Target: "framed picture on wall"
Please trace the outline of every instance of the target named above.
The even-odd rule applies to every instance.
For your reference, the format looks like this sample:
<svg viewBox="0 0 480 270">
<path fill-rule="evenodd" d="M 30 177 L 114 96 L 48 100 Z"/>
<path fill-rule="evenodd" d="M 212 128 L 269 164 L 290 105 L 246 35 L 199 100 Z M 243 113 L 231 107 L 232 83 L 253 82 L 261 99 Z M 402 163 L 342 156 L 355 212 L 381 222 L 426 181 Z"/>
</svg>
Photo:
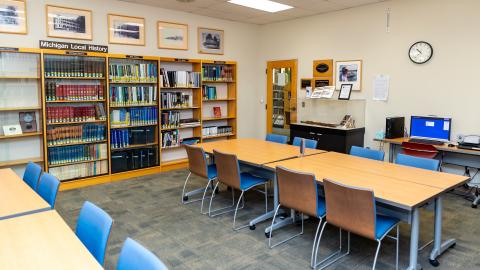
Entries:
<svg viewBox="0 0 480 270">
<path fill-rule="evenodd" d="M 198 30 L 198 49 L 199 53 L 208 54 L 215 54 L 224 55 L 224 31 L 222 30 L 205 28 L 199 27 Z"/>
<path fill-rule="evenodd" d="M 47 36 L 50 37 L 74 39 L 88 40 L 92 40 L 92 12 L 88 10 L 48 5 L 46 6 Z"/>
<path fill-rule="evenodd" d="M 134 45 L 141 46 L 145 46 L 145 19 L 140 17 L 136 17 L 126 16 L 114 14 L 108 14 L 108 21 L 109 43 L 114 44 Z"/>
<path fill-rule="evenodd" d="M 347 61 L 337 61 L 336 63 L 335 78 L 335 82 L 336 90 L 340 90 L 342 84 L 352 84 L 352 90 L 356 91 L 360 91 L 362 86 L 362 60 L 351 60 Z"/>
<path fill-rule="evenodd" d="M 184 24 L 168 22 L 158 21 L 157 25 L 158 37 L 158 47 L 162 49 L 187 50 L 188 50 L 188 25 Z"/>
<path fill-rule="evenodd" d="M 0 0 L 0 33 L 23 34 L 27 34 L 27 27 L 26 6 L 24 0 Z"/>
</svg>

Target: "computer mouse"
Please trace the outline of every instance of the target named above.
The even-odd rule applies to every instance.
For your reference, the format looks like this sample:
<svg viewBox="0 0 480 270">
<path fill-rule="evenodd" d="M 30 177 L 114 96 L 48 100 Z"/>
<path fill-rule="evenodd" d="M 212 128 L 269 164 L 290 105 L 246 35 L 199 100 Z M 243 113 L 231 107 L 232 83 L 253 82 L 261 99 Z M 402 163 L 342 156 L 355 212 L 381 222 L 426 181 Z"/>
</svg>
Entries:
<svg viewBox="0 0 480 270">
<path fill-rule="evenodd" d="M 448 144 L 448 147 L 454 147 L 456 145 L 452 144 Z"/>
</svg>

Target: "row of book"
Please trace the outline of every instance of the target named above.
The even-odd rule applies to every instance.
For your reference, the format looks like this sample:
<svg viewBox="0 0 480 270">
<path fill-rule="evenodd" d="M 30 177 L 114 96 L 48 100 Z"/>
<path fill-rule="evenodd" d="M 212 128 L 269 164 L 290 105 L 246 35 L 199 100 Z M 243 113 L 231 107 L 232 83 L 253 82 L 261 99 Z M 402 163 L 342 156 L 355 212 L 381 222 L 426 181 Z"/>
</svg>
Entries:
<svg viewBox="0 0 480 270">
<path fill-rule="evenodd" d="M 110 122 L 111 120 L 112 127 L 135 126 L 146 125 L 153 125 L 158 123 L 158 107 L 146 107 L 144 108 L 128 108 L 116 109 L 111 111 Z"/>
<path fill-rule="evenodd" d="M 162 109 L 179 108 L 192 107 L 193 105 L 193 99 L 191 95 L 186 93 L 178 92 L 162 92 L 161 95 L 161 104 Z"/>
<path fill-rule="evenodd" d="M 202 85 L 202 96 L 203 100 L 213 100 L 217 99 L 217 90 L 215 86 Z"/>
<path fill-rule="evenodd" d="M 84 125 L 62 126 L 49 127 L 47 130 L 47 144 L 50 146 L 75 143 L 81 143 L 101 141 L 105 140 L 106 129 L 106 125 L 92 124 L 86 124 Z"/>
<path fill-rule="evenodd" d="M 56 100 L 76 101 L 87 100 L 85 101 L 94 100 L 104 100 L 104 85 L 100 83 L 96 83 L 88 84 L 84 83 L 78 84 L 72 84 L 63 82 L 47 81 L 45 87 L 45 93 L 47 101 L 58 101 Z"/>
<path fill-rule="evenodd" d="M 201 76 L 199 72 L 185 71 L 168 71 L 162 68 L 160 70 L 161 81 L 160 79 L 160 86 L 163 87 L 200 87 L 201 83 Z"/>
<path fill-rule="evenodd" d="M 168 128 L 175 128 L 180 127 L 180 112 L 178 111 L 167 111 L 161 113 L 161 127 L 165 129 Z"/>
<path fill-rule="evenodd" d="M 203 67 L 202 65 L 202 70 L 203 80 L 210 81 L 224 81 L 226 82 L 233 81 L 233 66 L 229 65 L 204 65 Z"/>
<path fill-rule="evenodd" d="M 46 77 L 64 77 L 95 78 L 104 77 L 105 63 L 105 59 L 103 58 L 76 56 L 46 55 L 45 58 L 45 64 L 44 68 Z"/>
<path fill-rule="evenodd" d="M 105 159 L 108 157 L 107 152 L 107 144 L 91 144 L 87 145 L 80 145 L 48 148 L 48 155 L 49 165 L 56 165 L 60 164 L 77 162 L 94 160 L 101 159 Z"/>
<path fill-rule="evenodd" d="M 180 145 L 179 131 L 177 130 L 171 130 L 169 131 L 162 131 L 161 133 L 162 137 L 162 143 L 161 147 L 164 148 L 176 147 Z"/>
<path fill-rule="evenodd" d="M 204 137 L 208 137 L 212 136 L 212 137 L 225 134 L 233 134 L 233 130 L 232 126 L 212 126 L 208 127 L 203 127 L 202 130 L 202 136 Z"/>
<path fill-rule="evenodd" d="M 111 86 L 110 89 L 110 105 L 115 106 L 140 105 L 157 105 L 157 86 Z"/>
<path fill-rule="evenodd" d="M 53 106 L 47 107 L 47 123 L 54 123 L 75 122 L 79 122 L 99 120 L 106 120 L 106 114 L 105 109 L 103 103 L 98 103 L 94 105 L 84 106 Z"/>
<path fill-rule="evenodd" d="M 155 127 L 138 127 L 140 128 L 120 129 L 112 129 L 110 135 L 111 139 L 110 141 L 111 145 L 111 149 L 121 149 L 132 146 L 137 145 L 151 144 L 155 142 Z"/>
<path fill-rule="evenodd" d="M 50 168 L 48 172 L 56 177 L 61 181 L 74 179 L 95 176 L 109 173 L 108 172 L 108 161 L 104 160 L 105 161 L 98 161 L 79 164 L 74 164 L 65 166 Z"/>
<path fill-rule="evenodd" d="M 109 79 L 113 82 L 157 82 L 157 65 L 152 63 L 123 64 L 110 64 L 109 75 Z"/>
<path fill-rule="evenodd" d="M 112 153 L 111 158 L 111 169 L 112 173 L 116 173 L 131 170 L 133 170 L 150 167 L 159 165 L 158 158 L 158 147 L 150 147 L 148 148 L 143 148 L 133 149 L 121 151 L 116 151 Z"/>
</svg>

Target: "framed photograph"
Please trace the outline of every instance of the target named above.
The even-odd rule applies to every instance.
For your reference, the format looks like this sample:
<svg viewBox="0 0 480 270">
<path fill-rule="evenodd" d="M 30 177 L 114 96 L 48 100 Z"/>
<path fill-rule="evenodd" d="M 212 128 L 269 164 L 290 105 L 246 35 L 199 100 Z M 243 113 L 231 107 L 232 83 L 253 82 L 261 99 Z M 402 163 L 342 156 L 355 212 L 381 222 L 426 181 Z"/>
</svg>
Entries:
<svg viewBox="0 0 480 270">
<path fill-rule="evenodd" d="M 199 53 L 208 54 L 215 54 L 224 55 L 224 32 L 223 30 L 203 28 L 199 27 L 198 30 L 198 49 Z"/>
<path fill-rule="evenodd" d="M 130 45 L 145 46 L 145 19 L 140 17 L 134 17 L 112 14 L 108 14 L 108 21 L 109 43 L 114 44 L 121 44 Z"/>
<path fill-rule="evenodd" d="M 340 88 L 340 92 L 338 98 L 340 100 L 349 100 L 350 98 L 351 93 L 353 85 L 354 84 L 342 84 Z"/>
<path fill-rule="evenodd" d="M 169 22 L 158 21 L 157 25 L 158 37 L 158 47 L 161 49 L 187 50 L 188 50 L 188 24 L 173 23 Z"/>
<path fill-rule="evenodd" d="M 350 61 L 337 61 L 336 64 L 336 71 L 335 69 L 336 77 L 335 82 L 336 90 L 340 90 L 342 84 L 353 84 L 352 90 L 357 91 L 361 91 L 362 81 L 362 60 L 352 60 Z"/>
<path fill-rule="evenodd" d="M 24 0 L 0 0 L 0 33 L 23 34 L 27 34 L 27 24 L 26 9 L 26 5 Z"/>
<path fill-rule="evenodd" d="M 71 8 L 49 5 L 46 6 L 47 32 L 47 36 L 50 37 L 74 39 L 89 40 L 93 40 L 92 31 L 92 12 L 88 10 Z"/>
</svg>

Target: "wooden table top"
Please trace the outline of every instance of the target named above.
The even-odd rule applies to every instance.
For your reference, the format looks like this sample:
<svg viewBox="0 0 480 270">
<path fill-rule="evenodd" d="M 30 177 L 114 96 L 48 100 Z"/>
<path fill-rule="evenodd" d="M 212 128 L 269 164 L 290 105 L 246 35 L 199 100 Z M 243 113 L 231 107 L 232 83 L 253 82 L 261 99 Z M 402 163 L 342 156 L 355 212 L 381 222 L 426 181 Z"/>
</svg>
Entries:
<svg viewBox="0 0 480 270">
<path fill-rule="evenodd" d="M 13 217 L 19 215 L 50 209 L 50 205 L 44 200 L 33 190 L 19 177 L 15 173 L 12 169 L 0 169 L 0 220 L 3 219 Z"/>
<path fill-rule="evenodd" d="M 299 151 L 299 147 L 285 144 L 281 144 L 257 139 L 243 138 L 245 139 L 236 139 L 216 141 L 198 144 L 196 146 L 202 147 L 206 153 L 213 153 L 213 149 L 223 152 L 237 155 L 238 160 L 253 164 L 260 164 L 260 165 L 276 161 L 297 157 L 300 155 Z M 305 155 L 313 155 L 322 153 L 326 153 L 326 151 L 314 149 L 305 149 Z"/>
<path fill-rule="evenodd" d="M 442 151 L 467 154 L 474 155 L 480 155 L 480 151 L 476 150 L 465 149 L 459 148 L 455 145 L 451 147 L 448 146 L 448 144 L 443 144 L 441 145 L 433 145 L 435 148 L 441 151 Z M 406 137 L 402 138 L 386 139 L 374 139 L 375 141 L 379 141 L 387 143 L 391 143 L 396 145 L 400 145 L 404 142 L 408 142 L 410 138 Z"/>
<path fill-rule="evenodd" d="M 321 155 L 316 155 L 276 162 L 263 165 L 273 170 L 276 166 L 283 166 L 290 169 L 305 172 L 313 173 L 318 181 L 322 182 L 325 178 L 342 183 L 346 185 L 355 186 L 373 190 L 377 200 L 383 202 L 408 210 L 421 205 L 444 192 L 442 189 L 399 179 L 394 177 L 356 169 L 350 169 L 339 165 L 340 160 L 334 158 L 335 154 L 327 158 L 321 157 L 330 153 L 326 153 Z M 331 159 L 337 162 L 326 161 Z"/>
<path fill-rule="evenodd" d="M 59 269 L 102 269 L 102 267 L 91 254 L 65 222 L 55 210 L 52 210 L 0 221 L 0 269 L 47 269 L 52 270 Z"/>
</svg>

